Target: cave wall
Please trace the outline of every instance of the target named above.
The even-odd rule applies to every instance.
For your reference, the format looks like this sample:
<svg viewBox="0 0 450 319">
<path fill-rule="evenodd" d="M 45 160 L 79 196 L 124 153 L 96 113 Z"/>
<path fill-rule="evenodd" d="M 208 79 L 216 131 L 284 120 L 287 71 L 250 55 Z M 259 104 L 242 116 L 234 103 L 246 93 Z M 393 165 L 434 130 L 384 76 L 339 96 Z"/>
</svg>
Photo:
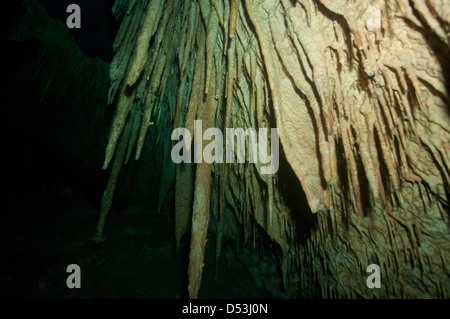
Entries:
<svg viewBox="0 0 450 319">
<path fill-rule="evenodd" d="M 14 208 L 14 201 L 23 200 L 29 196 L 36 197 L 48 190 L 58 188 L 85 193 L 91 203 L 96 203 L 101 196 L 101 190 L 107 179 L 106 174 L 99 169 L 103 155 L 102 149 L 106 141 L 112 113 L 107 110 L 108 63 L 98 58 L 89 58 L 84 55 L 70 35 L 65 24 L 49 17 L 45 8 L 36 1 L 18 1 L 4 10 L 8 13 L 8 22 L 5 29 L 3 66 L 9 80 L 3 95 L 2 114 L 4 122 L 3 133 L 6 137 L 4 153 L 6 197 Z"/>
<path fill-rule="evenodd" d="M 175 235 L 178 242 L 190 230 L 191 248 L 189 270 L 189 289 L 191 297 L 196 297 L 201 281 L 207 230 L 216 233 L 218 258 L 224 241 L 231 239 L 246 247 L 267 247 L 278 259 L 284 291 L 297 291 L 299 297 L 347 298 L 365 297 L 446 298 L 450 290 L 449 271 L 449 167 L 450 133 L 448 87 L 449 13 L 443 1 L 375 1 L 281 0 L 181 1 L 177 0 L 125 1 L 115 2 L 114 13 L 124 17 L 114 44 L 115 55 L 110 67 L 109 103 L 116 105 L 116 113 L 107 147 L 104 168 L 111 166 L 111 177 L 104 195 L 97 237 L 103 237 L 104 221 L 110 208 L 118 175 L 123 162 L 132 156 L 139 160 L 149 127 L 158 129 L 152 137 L 164 151 L 158 202 L 161 207 L 175 179 Z M 203 133 L 207 127 L 278 128 L 280 139 L 280 170 L 272 175 L 261 174 L 261 163 L 228 164 L 206 163 L 174 165 L 170 158 L 171 128 L 186 127 L 193 133 L 195 119 L 203 121 Z M 382 267 L 382 289 L 369 289 L 365 284 L 367 266 L 375 263 Z"/>
</svg>

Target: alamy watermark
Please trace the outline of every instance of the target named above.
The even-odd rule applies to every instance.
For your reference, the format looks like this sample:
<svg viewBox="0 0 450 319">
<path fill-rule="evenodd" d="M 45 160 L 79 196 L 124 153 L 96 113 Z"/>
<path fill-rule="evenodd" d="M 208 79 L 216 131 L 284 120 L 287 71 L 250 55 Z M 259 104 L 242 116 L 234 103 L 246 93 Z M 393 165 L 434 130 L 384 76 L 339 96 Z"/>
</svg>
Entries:
<svg viewBox="0 0 450 319">
<path fill-rule="evenodd" d="M 371 273 L 371 275 L 367 277 L 366 284 L 369 289 L 377 288 L 381 288 L 381 269 L 379 265 L 375 264 L 371 264 L 367 267 L 366 271 L 367 273 Z"/>
<path fill-rule="evenodd" d="M 79 5 L 75 4 L 70 4 L 67 8 L 66 13 L 71 13 L 66 20 L 66 24 L 69 29 L 80 28 L 81 28 L 81 9 Z"/>
<path fill-rule="evenodd" d="M 77 288 L 81 288 L 81 269 L 79 265 L 75 264 L 70 264 L 69 266 L 68 264 L 66 271 L 67 273 L 71 273 L 68 277 L 66 281 L 66 284 L 69 289 Z"/>
<path fill-rule="evenodd" d="M 270 154 L 268 154 L 268 128 L 259 128 L 258 134 L 256 128 L 249 128 L 245 130 L 241 128 L 227 128 L 225 134 L 226 143 L 225 154 L 223 154 L 224 144 L 224 137 L 222 131 L 217 128 L 207 128 L 203 133 L 201 120 L 196 120 L 194 123 L 193 159 L 195 164 L 203 161 L 207 163 L 234 163 L 236 158 L 236 163 L 245 163 L 246 157 L 246 142 L 248 139 L 248 161 L 251 163 L 257 163 L 261 174 L 274 174 L 278 171 L 279 165 L 279 137 L 277 128 L 271 128 L 270 133 Z M 190 131 L 185 128 L 177 128 L 172 131 L 171 140 L 182 139 L 172 147 L 171 157 L 174 163 L 191 163 L 192 159 L 191 147 L 192 143 L 192 136 Z M 211 141 L 204 148 L 203 141 Z"/>
</svg>

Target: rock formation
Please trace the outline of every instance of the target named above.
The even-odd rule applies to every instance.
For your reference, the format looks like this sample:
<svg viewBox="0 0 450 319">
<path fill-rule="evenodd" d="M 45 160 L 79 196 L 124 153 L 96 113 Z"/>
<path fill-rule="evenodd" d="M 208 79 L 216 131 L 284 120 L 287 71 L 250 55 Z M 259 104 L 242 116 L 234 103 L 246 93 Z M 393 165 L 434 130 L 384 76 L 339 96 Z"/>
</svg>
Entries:
<svg viewBox="0 0 450 319">
<path fill-rule="evenodd" d="M 117 0 L 113 9 L 116 16 L 123 18 L 114 46 L 115 54 L 110 69 L 109 101 L 116 109 L 104 164 L 105 169 L 112 163 L 111 176 L 103 198 L 97 238 L 102 240 L 105 220 L 111 205 L 118 173 L 133 151 L 138 160 L 150 124 L 158 127 L 158 144 L 170 144 L 171 129 L 182 126 L 194 132 L 194 120 L 203 120 L 203 128 L 278 128 L 281 145 L 280 171 L 272 175 L 259 174 L 259 163 L 230 164 L 218 163 L 179 164 L 174 175 L 169 152 L 165 152 L 163 175 L 159 198 L 162 203 L 175 178 L 175 233 L 177 241 L 190 229 L 189 294 L 194 299 L 200 288 L 208 225 L 214 220 L 218 257 L 225 239 L 230 238 L 256 250 L 267 236 L 277 257 L 285 291 L 298 291 L 298 297 L 347 298 L 365 297 L 447 298 L 450 291 L 450 234 L 449 230 L 450 158 L 450 108 L 448 92 L 448 68 L 450 12 L 444 1 L 432 0 L 339 0 Z M 365 285 L 366 269 L 371 263 L 381 266 L 382 284 L 381 289 L 370 289 Z"/>
</svg>

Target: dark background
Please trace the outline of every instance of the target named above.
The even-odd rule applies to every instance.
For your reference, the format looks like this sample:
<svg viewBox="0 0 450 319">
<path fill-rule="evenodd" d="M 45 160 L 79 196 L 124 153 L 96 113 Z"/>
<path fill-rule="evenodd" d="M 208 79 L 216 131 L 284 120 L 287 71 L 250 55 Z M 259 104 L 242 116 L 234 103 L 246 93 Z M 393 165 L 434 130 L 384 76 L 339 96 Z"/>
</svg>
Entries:
<svg viewBox="0 0 450 319">
<path fill-rule="evenodd" d="M 76 4 L 80 6 L 82 15 L 81 18 L 81 29 L 70 29 L 71 34 L 74 38 L 77 44 L 85 55 L 89 57 L 93 57 L 97 56 L 105 61 L 110 62 L 113 56 L 112 44 L 120 24 L 113 16 L 111 9 L 115 0 L 39 0 L 46 8 L 51 17 L 58 19 L 65 23 L 67 18 L 71 14 L 65 12 L 69 4 Z"/>
</svg>

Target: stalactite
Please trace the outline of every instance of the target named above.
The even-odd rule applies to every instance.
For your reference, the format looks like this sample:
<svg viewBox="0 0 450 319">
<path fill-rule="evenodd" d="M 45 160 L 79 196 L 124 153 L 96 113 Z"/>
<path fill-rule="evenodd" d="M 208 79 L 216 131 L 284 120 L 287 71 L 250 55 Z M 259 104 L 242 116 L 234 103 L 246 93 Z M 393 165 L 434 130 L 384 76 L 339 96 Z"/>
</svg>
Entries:
<svg viewBox="0 0 450 319">
<path fill-rule="evenodd" d="M 217 50 L 216 49 L 214 57 L 215 63 L 215 69 L 218 74 L 215 89 L 215 98 L 217 102 L 216 114 L 216 118 L 218 118 L 220 114 L 220 107 L 222 99 L 223 93 L 222 95 L 223 89 L 222 85 L 223 79 L 223 75 L 222 71 L 223 59 L 224 58 L 221 51 Z"/>
<path fill-rule="evenodd" d="M 132 86 L 136 82 L 144 67 L 147 60 L 148 54 L 149 43 L 151 38 L 155 33 L 157 29 L 157 25 L 163 11 L 162 8 L 164 1 L 160 0 L 152 0 L 148 6 L 146 16 L 143 23 L 139 36 L 137 40 L 136 46 L 133 57 L 131 58 L 130 67 L 126 81 L 127 85 Z"/>
<path fill-rule="evenodd" d="M 158 57 L 161 56 L 157 53 L 159 53 L 161 44 L 163 40 L 167 35 L 165 31 L 171 15 L 173 7 L 173 2 L 175 1 L 169 1 L 165 10 L 164 17 L 160 27 L 159 28 L 156 35 L 156 39 L 154 47 L 154 53 L 148 70 L 146 79 L 150 81 L 150 77 L 153 70 Z"/>
<path fill-rule="evenodd" d="M 194 132 L 194 122 L 196 118 L 199 106 L 202 102 L 203 94 L 203 89 L 200 89 L 200 83 L 203 83 L 203 76 L 201 67 L 201 63 L 196 63 L 195 68 L 193 84 L 189 102 L 187 114 L 186 113 L 185 128 L 190 132 Z M 188 152 L 190 149 L 192 144 L 188 144 L 187 146 Z M 201 52 L 200 49 L 199 47 L 199 52 Z"/>
<path fill-rule="evenodd" d="M 96 231 L 94 238 L 93 238 L 95 242 L 102 242 L 104 239 L 104 229 L 106 221 L 107 216 L 111 208 L 113 199 L 114 193 L 119 175 L 124 159 L 129 139 L 131 134 L 132 124 L 131 122 L 128 122 L 125 127 L 124 132 L 120 139 L 118 148 L 117 153 L 114 160 L 109 179 L 105 190 L 102 197 L 101 204 L 101 208 L 100 215 L 97 226 Z"/>
<path fill-rule="evenodd" d="M 141 121 L 142 113 L 140 109 L 135 108 L 131 111 L 135 114 L 132 114 L 131 119 L 132 126 L 130 140 L 127 149 L 125 160 L 125 164 L 128 164 L 128 162 L 130 158 L 134 148 L 138 135 L 139 129 L 141 125 Z"/>
<path fill-rule="evenodd" d="M 290 206 L 281 188 L 284 183 L 282 175 L 265 176 L 259 173 L 260 163 L 239 165 L 224 163 L 214 168 L 214 181 L 217 185 L 211 188 L 211 164 L 198 163 L 195 178 L 192 164 L 176 168 L 175 205 L 175 239 L 178 247 L 191 222 L 191 247 L 189 269 L 189 292 L 192 299 L 198 296 L 201 280 L 211 192 L 218 192 L 211 216 L 218 219 L 216 262 L 220 259 L 221 246 L 231 228 L 223 214 L 232 210 L 245 242 L 258 246 L 260 231 L 264 231 L 281 249 L 280 265 L 284 283 L 298 279 L 303 295 L 328 297 L 417 296 L 420 292 L 429 296 L 445 295 L 448 283 L 443 281 L 431 283 L 425 273 L 426 263 L 436 263 L 436 257 L 420 247 L 448 242 L 448 235 L 442 230 L 435 230 L 443 237 L 442 242 L 425 231 L 429 224 L 445 222 L 450 180 L 449 164 L 448 105 L 442 58 L 435 53 L 436 45 L 429 37 L 440 39 L 442 54 L 448 53 L 448 37 L 444 30 L 448 18 L 434 2 L 390 0 L 383 4 L 379 1 L 285 0 L 226 0 L 172 1 L 153 0 L 149 1 L 129 1 L 127 5 L 129 15 L 124 18 L 114 45 L 116 54 L 111 64 L 109 102 L 117 101 L 117 107 L 106 152 L 105 169 L 113 158 L 119 138 L 122 144 L 124 126 L 130 127 L 131 135 L 126 142 L 126 163 L 133 145 L 137 144 L 136 160 L 140 157 L 151 118 L 156 124 L 183 127 L 194 133 L 194 120 L 203 119 L 203 127 L 278 128 L 286 164 L 299 182 L 313 216 L 301 242 L 292 217 L 295 208 Z M 365 274 L 365 263 L 379 262 L 387 281 L 385 292 L 375 292 L 359 286 L 354 272 Z M 412 289 L 411 281 L 419 278 L 424 284 L 417 290 Z M 116 5 L 116 15 L 124 14 L 125 6 Z M 112 171 L 120 163 L 117 149 Z M 403 282 L 403 272 L 409 273 L 412 279 Z M 112 192 L 108 191 L 108 198 L 105 208 L 112 202 Z M 448 270 L 437 271 L 443 279 Z M 337 271 L 340 277 L 328 278 Z M 163 138 L 159 131 L 156 144 Z M 137 128 L 141 134 L 136 143 Z"/>
<path fill-rule="evenodd" d="M 205 90 L 205 94 L 208 94 L 208 89 L 210 84 L 211 76 L 215 74 L 212 69 L 213 63 L 213 57 L 214 51 L 216 44 L 219 28 L 218 19 L 218 14 L 214 11 L 210 14 L 207 28 L 206 51 L 206 71 Z"/>
<path fill-rule="evenodd" d="M 232 37 L 233 39 L 236 28 L 238 5 L 238 4 L 237 0 L 230 0 L 230 7 L 229 26 L 229 30 L 228 34 L 231 39 Z"/>
<path fill-rule="evenodd" d="M 147 105 L 142 117 L 139 136 L 136 149 L 135 160 L 139 160 L 139 159 L 141 155 L 145 140 L 145 139 L 148 129 L 155 122 L 151 122 L 151 115 L 153 108 L 153 102 L 152 102 L 148 104 Z"/>
<path fill-rule="evenodd" d="M 196 2 L 191 2 L 191 8 L 189 16 L 189 24 L 187 32 L 187 41 L 184 49 L 183 56 L 181 64 L 180 73 L 180 77 L 181 79 L 184 75 L 185 69 L 190 56 L 191 49 L 194 41 L 194 37 L 197 32 L 196 32 L 199 21 L 198 6 L 197 8 Z"/>
<path fill-rule="evenodd" d="M 222 11 L 219 7 L 218 1 L 214 0 L 210 0 L 210 3 L 214 8 L 218 17 L 218 19 L 220 26 L 223 30 L 224 27 L 224 24 L 222 16 Z"/>
<path fill-rule="evenodd" d="M 191 188 L 194 183 L 194 173 L 193 164 L 185 164 L 182 166 L 177 166 L 176 170 L 175 199 L 175 232 L 176 250 L 178 251 L 182 237 L 187 233 L 190 227 L 190 223 L 192 216 L 192 210 L 194 190 Z"/>
<path fill-rule="evenodd" d="M 207 233 L 209 220 L 210 190 L 210 180 L 212 164 L 203 161 L 197 165 L 195 183 L 195 188 L 193 210 L 192 215 L 191 238 L 188 273 L 189 275 L 189 283 L 188 290 L 191 298 L 197 298 L 198 292 L 200 285 L 202 274 Z M 206 128 L 212 127 L 214 123 L 214 114 L 213 110 L 214 96 L 210 94 L 204 103 L 199 106 L 201 108 L 198 112 L 198 118 L 202 120 L 203 128 L 202 135 Z M 197 57 L 197 63 L 203 65 L 204 46 Z M 214 82 L 210 82 L 210 88 L 214 89 Z"/>
<path fill-rule="evenodd" d="M 106 149 L 106 153 L 105 160 L 103 165 L 103 169 L 107 168 L 114 154 L 117 142 L 120 136 L 127 121 L 127 118 L 133 104 L 133 101 L 136 91 L 135 89 L 131 89 L 131 91 L 124 87 L 118 103 L 118 105 L 111 132 L 108 144 Z"/>
<path fill-rule="evenodd" d="M 116 50 L 122 45 L 124 39 L 129 40 L 127 39 L 126 38 L 126 32 L 130 26 L 133 22 L 135 23 L 139 21 L 139 17 L 135 17 L 133 20 L 134 15 L 131 15 L 132 10 L 134 9 L 135 1 L 130 1 L 128 5 L 127 12 L 131 13 L 130 14 L 126 14 L 121 24 L 113 44 L 113 49 Z M 113 7 L 113 11 L 114 13 L 120 16 L 125 12 L 119 12 L 122 10 L 115 10 Z"/>
<path fill-rule="evenodd" d="M 225 122 L 225 127 L 228 128 L 230 121 L 231 111 L 233 100 L 233 90 L 235 74 L 235 52 L 236 40 L 232 39 L 227 53 L 228 63 L 227 75 L 226 90 L 226 104 L 225 111 L 226 109 Z"/>
</svg>

